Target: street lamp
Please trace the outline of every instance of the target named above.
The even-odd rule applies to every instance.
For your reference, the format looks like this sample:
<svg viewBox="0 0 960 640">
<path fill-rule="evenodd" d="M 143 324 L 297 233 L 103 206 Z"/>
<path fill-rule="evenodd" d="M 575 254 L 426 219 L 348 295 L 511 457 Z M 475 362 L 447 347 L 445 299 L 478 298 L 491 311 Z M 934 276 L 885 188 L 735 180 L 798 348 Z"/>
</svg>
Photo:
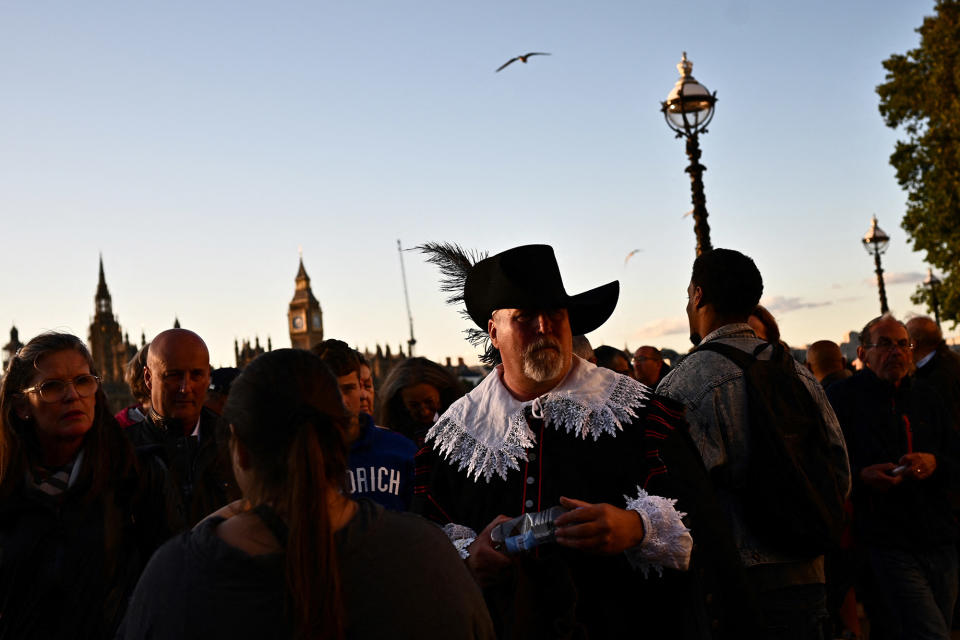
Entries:
<svg viewBox="0 0 960 640">
<path fill-rule="evenodd" d="M 934 313 L 936 324 L 940 327 L 939 304 L 937 295 L 937 291 L 941 282 L 932 272 L 932 268 L 928 268 L 928 273 L 926 278 L 923 282 L 923 284 L 930 292 L 931 305 Z"/>
<path fill-rule="evenodd" d="M 880 256 L 888 247 L 890 238 L 883 230 L 878 227 L 875 214 L 872 218 L 871 227 L 862 239 L 862 243 L 868 254 L 874 255 L 876 269 L 875 270 L 877 277 L 881 307 L 881 314 L 886 314 L 889 310 L 886 296 L 882 270 Z"/>
<path fill-rule="evenodd" d="M 669 127 L 676 132 L 676 138 L 686 137 L 686 151 L 691 164 L 684 170 L 690 174 L 692 191 L 693 215 L 697 240 L 696 255 L 700 255 L 704 252 L 712 249 L 709 236 L 709 229 L 702 176 L 706 168 L 699 162 L 701 154 L 698 141 L 699 134 L 708 132 L 706 127 L 713 118 L 716 99 L 716 92 L 711 93 L 691 76 L 692 65 L 684 51 L 681 60 L 677 67 L 681 76 L 665 101 L 661 103 L 664 116 Z"/>
</svg>

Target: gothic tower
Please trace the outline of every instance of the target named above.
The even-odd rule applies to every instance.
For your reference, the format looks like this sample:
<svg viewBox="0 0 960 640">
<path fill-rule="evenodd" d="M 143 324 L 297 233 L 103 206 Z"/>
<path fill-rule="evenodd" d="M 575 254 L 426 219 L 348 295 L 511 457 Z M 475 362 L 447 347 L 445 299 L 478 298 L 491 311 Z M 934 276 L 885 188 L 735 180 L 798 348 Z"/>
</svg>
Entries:
<svg viewBox="0 0 960 640">
<path fill-rule="evenodd" d="M 124 365 L 136 352 L 136 347 L 127 343 L 116 318 L 112 312 L 112 298 L 107 287 L 101 254 L 99 265 L 99 280 L 95 297 L 95 314 L 89 327 L 88 342 L 95 366 L 101 377 L 104 389 L 112 403 L 121 403 L 129 399 L 130 393 L 124 379 Z"/>
<path fill-rule="evenodd" d="M 315 297 L 310 286 L 310 279 L 305 270 L 301 255 L 296 280 L 295 294 L 289 306 L 288 321 L 292 348 L 308 349 L 323 340 L 322 312 L 318 301 Z"/>
<path fill-rule="evenodd" d="M 19 349 L 24 346 L 19 340 L 19 336 L 18 329 L 14 326 L 12 326 L 10 332 L 10 342 L 2 348 L 2 371 L 0 371 L 0 376 L 7 370 L 9 362 L 16 354 Z"/>
</svg>

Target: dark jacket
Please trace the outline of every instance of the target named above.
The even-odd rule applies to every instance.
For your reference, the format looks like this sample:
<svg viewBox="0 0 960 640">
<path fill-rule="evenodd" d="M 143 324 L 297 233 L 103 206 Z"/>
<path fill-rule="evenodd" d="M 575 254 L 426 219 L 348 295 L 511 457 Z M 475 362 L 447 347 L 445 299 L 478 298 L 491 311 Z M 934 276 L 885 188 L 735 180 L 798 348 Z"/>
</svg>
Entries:
<svg viewBox="0 0 960 640">
<path fill-rule="evenodd" d="M 161 472 L 135 472 L 114 482 L 98 499 L 88 502 L 83 497 L 85 489 L 82 481 L 59 496 L 53 497 L 24 484 L 0 504 L 0 639 L 45 638 L 109 638 L 116 631 L 139 575 L 155 549 L 166 539 Z"/>
<path fill-rule="evenodd" d="M 179 421 L 166 421 L 151 409 L 145 420 L 127 427 L 124 432 L 140 453 L 149 452 L 161 459 L 166 466 L 171 480 L 176 490 L 171 498 L 173 513 L 170 518 L 180 526 L 173 527 L 178 530 L 189 528 L 214 511 L 241 496 L 235 481 L 223 437 L 218 432 L 218 416 L 212 411 L 204 407 L 201 413 L 198 436 L 186 435 Z"/>
<path fill-rule="evenodd" d="M 908 376 L 897 387 L 879 378 L 867 368 L 850 378 L 835 383 L 826 391 L 844 432 L 849 454 L 853 479 L 854 533 L 858 542 L 873 546 L 906 550 L 928 548 L 935 545 L 954 544 L 958 531 L 947 497 L 947 489 L 957 481 L 957 438 L 949 426 L 943 406 L 937 394 L 928 386 Z M 859 474 L 865 467 L 880 463 L 895 463 L 909 451 L 931 453 L 937 458 L 936 472 L 921 482 L 906 477 L 902 483 L 884 492 L 874 490 L 864 485 Z"/>
<path fill-rule="evenodd" d="M 852 372 L 844 368 L 829 374 L 820 381 L 822 386 L 825 390 L 838 381 L 847 379 L 853 375 Z"/>
<path fill-rule="evenodd" d="M 948 411 L 951 425 L 954 431 L 960 431 L 960 355 L 950 349 L 945 343 L 941 342 L 930 361 L 916 370 L 915 377 L 927 383 L 936 390 Z"/>
</svg>

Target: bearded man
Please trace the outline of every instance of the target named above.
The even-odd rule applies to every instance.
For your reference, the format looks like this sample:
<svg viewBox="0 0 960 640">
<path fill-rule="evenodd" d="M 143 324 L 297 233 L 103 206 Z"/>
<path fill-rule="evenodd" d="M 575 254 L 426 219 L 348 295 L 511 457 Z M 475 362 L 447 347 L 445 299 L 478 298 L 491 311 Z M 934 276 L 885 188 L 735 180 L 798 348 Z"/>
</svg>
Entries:
<svg viewBox="0 0 960 640">
<path fill-rule="evenodd" d="M 620 287 L 615 281 L 572 297 L 565 292 L 553 249 L 541 244 L 514 248 L 466 267 L 462 280 L 462 299 L 469 317 L 488 334 L 490 353 L 501 362 L 474 391 L 451 405 L 426 436 L 437 454 L 429 482 L 416 490 L 414 509 L 442 523 L 484 592 L 500 638 L 625 637 L 632 636 L 701 638 L 744 635 L 752 623 L 732 537 L 725 527 L 679 405 L 658 396 L 632 378 L 596 366 L 572 354 L 572 336 L 597 329 L 614 311 Z M 491 538 L 495 527 L 510 517 L 542 511 L 560 505 L 568 510 L 555 519 L 556 540 L 510 557 L 501 541 Z M 698 553 L 692 555 L 691 528 L 698 536 Z M 444 260 L 445 264 L 464 264 L 464 260 Z M 447 274 L 445 289 L 457 276 Z"/>
</svg>

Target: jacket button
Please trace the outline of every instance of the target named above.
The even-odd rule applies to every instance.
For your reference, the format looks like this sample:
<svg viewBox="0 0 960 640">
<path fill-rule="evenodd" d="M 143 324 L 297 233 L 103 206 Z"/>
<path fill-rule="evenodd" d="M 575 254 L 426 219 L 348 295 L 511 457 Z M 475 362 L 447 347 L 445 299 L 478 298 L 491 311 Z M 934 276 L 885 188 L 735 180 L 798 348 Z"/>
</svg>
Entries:
<svg viewBox="0 0 960 640">
<path fill-rule="evenodd" d="M 535 478 L 531 476 L 529 477 L 527 477 L 526 482 L 528 485 L 532 485 L 535 481 Z"/>
<path fill-rule="evenodd" d="M 533 501 L 528 499 L 528 500 L 525 501 L 525 507 L 528 508 L 532 508 L 534 503 L 533 502 Z"/>
</svg>

